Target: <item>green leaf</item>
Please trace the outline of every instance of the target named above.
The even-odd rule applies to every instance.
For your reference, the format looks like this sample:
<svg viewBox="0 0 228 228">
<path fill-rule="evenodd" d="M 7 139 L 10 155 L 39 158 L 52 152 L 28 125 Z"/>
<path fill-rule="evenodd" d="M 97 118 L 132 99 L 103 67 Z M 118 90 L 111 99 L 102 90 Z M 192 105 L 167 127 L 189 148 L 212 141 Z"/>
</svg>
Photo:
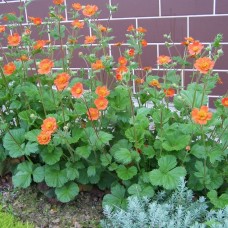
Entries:
<svg viewBox="0 0 228 228">
<path fill-rule="evenodd" d="M 135 184 L 131 185 L 128 189 L 128 193 L 131 195 L 135 195 L 139 197 L 145 197 L 143 196 L 149 197 L 153 197 L 154 193 L 154 191 L 152 187 L 150 186 L 139 184 Z"/>
<path fill-rule="evenodd" d="M 180 94 L 183 99 L 183 103 L 185 103 L 190 107 L 195 106 L 193 107 L 199 108 L 203 105 L 206 105 L 208 101 L 208 96 L 202 92 L 203 90 L 202 91 L 188 90 L 182 90 Z M 203 98 L 203 104 L 202 101 L 202 96 Z M 194 101 L 194 106 L 193 104 Z"/>
<path fill-rule="evenodd" d="M 9 109 L 10 108 L 11 109 L 15 109 L 19 110 L 21 106 L 22 105 L 20 101 L 16 100 L 14 100 L 10 105 Z"/>
<path fill-rule="evenodd" d="M 25 93 L 28 98 L 34 101 L 34 99 L 35 101 L 39 93 L 38 90 L 37 86 L 36 86 L 32 83 L 28 82 L 24 82 L 26 83 L 23 83 L 23 85 L 19 85 L 15 88 L 14 93 L 15 94 Z"/>
<path fill-rule="evenodd" d="M 60 159 L 63 154 L 63 150 L 61 148 L 57 147 L 53 150 L 49 151 L 47 147 L 45 147 L 40 153 L 40 155 L 44 162 L 49 165 L 53 165 L 59 161 L 60 161 Z"/>
<path fill-rule="evenodd" d="M 29 125 L 34 124 L 32 123 L 36 120 L 33 118 L 31 118 L 31 114 L 32 115 L 36 116 L 37 115 L 35 111 L 33 110 L 25 110 L 27 111 L 23 111 L 18 114 L 19 118 L 24 121 Z"/>
<path fill-rule="evenodd" d="M 75 153 L 81 157 L 85 158 L 85 159 L 89 157 L 91 153 L 91 147 L 87 145 L 85 146 L 77 147 L 75 151 Z"/>
<path fill-rule="evenodd" d="M 160 109 L 154 109 L 153 113 L 152 114 L 153 121 L 157 124 L 161 124 L 161 123 L 163 124 L 167 122 L 168 122 L 168 121 L 172 116 L 172 111 L 171 113 L 170 109 L 164 108 Z"/>
<path fill-rule="evenodd" d="M 171 155 L 166 155 L 168 156 L 164 156 L 158 160 L 159 168 L 159 169 L 152 170 L 149 174 L 150 181 L 152 185 L 157 185 L 162 186 L 166 189 L 175 189 L 178 185 L 180 178 L 185 176 L 186 175 L 186 171 L 184 167 L 175 167 L 177 163 L 175 157 Z"/>
<path fill-rule="evenodd" d="M 73 179 L 79 178 L 79 176 L 78 167 L 76 163 L 67 162 L 66 165 L 67 178 L 70 180 L 75 180 Z"/>
<path fill-rule="evenodd" d="M 129 141 L 125 139 L 122 139 L 120 140 L 111 147 L 110 152 L 113 156 L 117 150 L 118 151 L 120 148 L 125 148 L 130 150 L 132 148 L 132 144 L 130 143 L 129 142 Z"/>
<path fill-rule="evenodd" d="M 117 169 L 116 171 L 119 178 L 121 178 L 123 180 L 128 180 L 134 177 L 137 173 L 137 168 L 134 166 L 132 166 L 128 168 L 124 167 L 126 166 L 120 165 Z"/>
<path fill-rule="evenodd" d="M 75 113 L 78 115 L 82 115 L 86 114 L 87 110 L 87 108 L 85 104 L 86 103 L 76 103 L 75 105 L 74 103 Z"/>
<path fill-rule="evenodd" d="M 178 151 L 185 148 L 189 143 L 191 136 L 189 135 L 184 135 L 178 130 L 172 130 L 170 129 L 165 132 L 165 140 L 162 144 L 162 146 L 165 150 L 170 151 Z"/>
<path fill-rule="evenodd" d="M 103 207 L 107 205 L 109 206 L 116 207 L 122 207 L 120 208 L 126 207 L 126 201 L 125 197 L 126 191 L 124 187 L 118 184 L 111 188 L 111 194 L 106 194 L 103 199 L 102 204 Z"/>
<path fill-rule="evenodd" d="M 13 176 L 12 180 L 15 187 L 19 187 L 26 188 L 31 185 L 30 184 L 32 180 L 31 176 L 33 172 L 33 164 L 31 162 L 27 161 L 23 162 L 18 165 L 16 174 Z"/>
<path fill-rule="evenodd" d="M 112 161 L 112 156 L 110 154 L 104 153 L 106 154 L 101 154 L 100 159 L 102 167 L 103 165 L 104 167 L 109 165 Z"/>
<path fill-rule="evenodd" d="M 45 173 L 44 166 L 40 166 L 36 168 L 33 172 L 33 180 L 37 183 L 39 183 L 43 181 L 44 179 Z"/>
<path fill-rule="evenodd" d="M 104 145 L 109 143 L 109 142 L 113 137 L 113 135 L 105 132 L 104 131 L 100 131 L 99 133 L 98 131 L 98 137 L 95 133 L 90 135 L 89 140 L 90 138 L 90 143 L 95 147 L 99 149 L 102 149 Z"/>
<path fill-rule="evenodd" d="M 142 154 L 148 156 L 148 158 L 153 158 L 155 155 L 155 151 L 153 147 L 149 145 L 144 146 L 146 145 L 144 145 L 142 149 Z"/>
<path fill-rule="evenodd" d="M 216 147 L 209 151 L 208 154 L 209 159 L 212 164 L 216 162 L 217 161 L 222 161 L 224 153 L 221 147 L 220 146 L 216 146 Z"/>
<path fill-rule="evenodd" d="M 128 129 L 127 129 L 125 133 L 126 137 L 128 138 L 130 142 L 136 142 L 143 141 L 145 133 L 145 130 L 139 127 L 135 128 L 137 127 L 132 127 Z"/>
<path fill-rule="evenodd" d="M 37 143 L 28 142 L 25 147 L 24 152 L 25 155 L 29 155 L 33 153 L 35 153 L 39 150 L 38 145 Z"/>
<path fill-rule="evenodd" d="M 221 209 L 227 206 L 228 204 L 228 194 L 226 193 L 222 194 L 219 198 L 217 195 L 217 191 L 213 190 L 211 190 L 207 195 L 213 205 L 217 208 L 221 208 Z"/>
<path fill-rule="evenodd" d="M 132 157 L 131 153 L 128 149 L 124 148 L 121 148 L 117 151 L 115 151 L 114 157 L 116 160 L 117 161 L 120 163 L 124 164 L 128 164 L 132 161 Z"/>
<path fill-rule="evenodd" d="M 24 155 L 24 142 L 25 138 L 24 136 L 25 132 L 24 129 L 15 129 L 13 130 L 9 130 L 11 131 L 7 132 L 3 138 L 3 145 L 5 149 L 9 151 L 10 156 L 14 158 L 18 157 L 22 157 L 20 156 Z"/>
<path fill-rule="evenodd" d="M 45 181 L 49 187 L 61 187 L 68 181 L 67 174 L 66 170 L 60 170 L 60 169 L 59 165 L 52 165 L 54 166 L 45 165 Z"/>
<path fill-rule="evenodd" d="M 190 153 L 194 155 L 196 157 L 202 159 L 200 158 L 204 159 L 208 156 L 206 154 L 206 150 L 205 146 L 197 144 L 193 145 L 190 151 Z"/>
<path fill-rule="evenodd" d="M 95 176 L 96 174 L 96 167 L 94 166 L 89 166 L 87 170 L 87 173 L 88 177 Z"/>
<path fill-rule="evenodd" d="M 77 184 L 73 182 L 69 182 L 63 186 L 59 188 L 56 188 L 55 191 L 57 198 L 59 201 L 64 203 L 68 202 L 72 200 L 77 196 L 79 192 L 79 188 Z"/>
<path fill-rule="evenodd" d="M 158 161 L 158 164 L 160 168 L 158 168 L 162 171 L 160 172 L 166 173 L 170 171 L 172 169 L 177 165 L 177 162 L 175 157 L 171 155 L 169 155 L 161 157 Z"/>
<path fill-rule="evenodd" d="M 99 139 L 96 140 L 102 141 L 100 142 L 104 145 L 109 143 L 109 142 L 113 137 L 113 135 L 112 134 L 101 131 L 99 133 Z"/>
<path fill-rule="evenodd" d="M 37 142 L 37 136 L 39 135 L 40 131 L 41 130 L 35 129 L 33 130 L 32 130 L 28 132 L 25 133 L 25 138 L 30 141 L 35 142 Z"/>
</svg>

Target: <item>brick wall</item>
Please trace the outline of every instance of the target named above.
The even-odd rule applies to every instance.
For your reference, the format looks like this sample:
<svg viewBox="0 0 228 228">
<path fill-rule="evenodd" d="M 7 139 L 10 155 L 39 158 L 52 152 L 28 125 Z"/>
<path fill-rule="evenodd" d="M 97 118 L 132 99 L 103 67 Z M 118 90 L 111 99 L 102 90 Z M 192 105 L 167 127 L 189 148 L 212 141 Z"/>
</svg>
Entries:
<svg viewBox="0 0 228 228">
<path fill-rule="evenodd" d="M 210 105 L 218 97 L 226 93 L 228 89 L 228 0 L 83 0 L 79 1 L 73 0 L 64 0 L 68 10 L 71 8 L 72 3 L 79 2 L 82 4 L 96 4 L 102 11 L 98 19 L 106 23 L 109 13 L 105 4 L 119 5 L 119 10 L 111 16 L 110 27 L 112 27 L 115 38 L 113 42 L 126 42 L 125 34 L 127 27 L 132 24 L 136 27 L 140 26 L 145 27 L 148 31 L 145 38 L 148 42 L 148 47 L 144 49 L 143 60 L 144 66 L 151 66 L 159 72 L 156 63 L 156 56 L 167 53 L 164 43 L 163 34 L 171 33 L 174 42 L 181 48 L 180 43 L 184 37 L 191 36 L 199 40 L 206 45 L 213 40 L 217 33 L 223 33 L 223 46 L 224 56 L 216 63 L 214 71 L 219 73 L 224 84 L 218 85 L 210 97 Z M 43 18 L 48 16 L 48 6 L 52 5 L 52 0 L 34 0 L 23 12 L 25 20 L 24 24 L 28 23 L 28 16 L 41 17 Z M 0 14 L 10 12 L 18 13 L 17 7 L 23 4 L 25 0 L 0 0 Z M 76 69 L 80 67 L 86 67 L 76 52 L 71 67 Z M 110 46 L 110 53 L 115 56 L 118 56 L 118 50 L 112 43 Z M 189 81 L 188 77 L 192 70 L 188 69 L 183 78 L 183 86 Z M 67 25 L 71 22 L 71 15 L 66 13 L 63 15 L 66 19 L 63 23 Z M 85 29 L 83 34 L 88 34 L 92 32 Z M 45 33 L 43 38 L 49 39 L 48 34 Z M 1 45 L 6 46 L 6 42 L 3 41 Z M 36 38 L 36 33 L 34 30 L 33 37 Z M 175 55 L 175 50 L 171 50 Z M 0 24 L 4 23 L 2 20 Z"/>
</svg>

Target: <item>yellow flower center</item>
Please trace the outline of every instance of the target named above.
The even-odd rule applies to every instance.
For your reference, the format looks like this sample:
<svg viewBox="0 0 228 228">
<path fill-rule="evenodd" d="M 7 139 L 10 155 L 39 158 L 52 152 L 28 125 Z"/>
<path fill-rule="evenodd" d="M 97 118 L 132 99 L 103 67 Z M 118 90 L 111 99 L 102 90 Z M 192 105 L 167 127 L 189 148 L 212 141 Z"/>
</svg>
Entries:
<svg viewBox="0 0 228 228">
<path fill-rule="evenodd" d="M 201 120 L 202 120 L 206 119 L 207 115 L 207 113 L 203 111 L 199 111 L 198 115 Z"/>
</svg>

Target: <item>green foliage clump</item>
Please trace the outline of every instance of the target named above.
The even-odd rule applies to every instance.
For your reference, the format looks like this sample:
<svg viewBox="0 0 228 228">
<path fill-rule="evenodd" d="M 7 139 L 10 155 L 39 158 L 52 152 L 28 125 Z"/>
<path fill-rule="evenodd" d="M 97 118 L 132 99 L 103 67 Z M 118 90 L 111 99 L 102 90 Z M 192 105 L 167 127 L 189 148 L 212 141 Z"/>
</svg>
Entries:
<svg viewBox="0 0 228 228">
<path fill-rule="evenodd" d="M 181 181 L 178 187 L 169 197 L 163 191 L 155 195 L 152 201 L 146 197 L 139 197 L 135 196 L 129 197 L 126 210 L 117 207 L 105 206 L 104 213 L 106 217 L 101 223 L 102 228 L 135 228 L 142 227 L 147 228 L 151 227 L 156 228 L 194 228 L 204 228 L 208 227 L 219 228 L 224 228 L 228 227 L 228 207 L 217 211 L 213 210 L 208 210 L 208 206 L 204 197 L 201 197 L 197 200 L 194 199 L 193 192 L 186 187 L 184 181 Z"/>
<path fill-rule="evenodd" d="M 26 222 L 27 223 L 23 223 L 19 221 L 12 215 L 8 213 L 2 211 L 1 205 L 0 207 L 0 227 L 3 228 L 31 228 L 35 227 L 33 225 Z"/>
<path fill-rule="evenodd" d="M 29 23 L 24 25 L 21 16 L 8 13 L 0 16 L 8 19 L 6 28 L 1 26 L 0 43 L 7 43 L 8 47 L 1 50 L 0 67 L 0 175 L 4 175 L 12 167 L 12 180 L 14 187 L 27 188 L 34 182 L 43 185 L 43 193 L 64 203 L 74 200 L 84 185 L 95 185 L 102 190 L 112 190 L 104 198 L 103 205 L 126 205 L 126 198 L 131 195 L 151 197 L 161 188 L 169 191 L 176 188 L 180 177 L 186 178 L 190 189 L 209 198 L 211 203 L 218 208 L 222 208 L 228 204 L 227 184 L 228 180 L 228 116 L 227 93 L 215 102 L 216 109 L 212 112 L 208 108 L 209 96 L 220 81 L 218 73 L 212 72 L 218 58 L 222 55 L 221 44 L 222 36 L 218 35 L 212 44 L 207 47 L 192 38 L 185 38 L 184 51 L 177 52 L 170 34 L 166 36 L 166 45 L 169 50 L 170 56 L 161 55 L 149 66 L 145 67 L 143 53 L 147 45 L 145 38 L 146 28 L 132 26 L 126 27 L 126 40 L 124 45 L 114 43 L 109 21 L 98 21 L 100 12 L 97 6 L 76 4 L 83 10 L 68 9 L 63 4 L 54 1 L 47 18 L 29 18 Z M 77 55 L 86 67 L 72 68 Z M 65 14 L 67 10 L 73 21 L 69 25 L 61 15 Z M 191 83 L 184 87 L 182 78 L 191 78 Z M 39 39 L 35 39 L 31 32 L 35 30 L 39 35 Z M 49 40 L 41 40 L 44 33 L 48 33 Z M 185 75 L 186 70 L 193 69 L 192 75 Z M 110 12 L 114 12 L 117 6 L 109 6 Z M 119 53 L 117 58 L 111 53 Z M 27 0 L 25 5 L 33 2 Z M 91 33 L 84 34 L 84 30 Z"/>
</svg>

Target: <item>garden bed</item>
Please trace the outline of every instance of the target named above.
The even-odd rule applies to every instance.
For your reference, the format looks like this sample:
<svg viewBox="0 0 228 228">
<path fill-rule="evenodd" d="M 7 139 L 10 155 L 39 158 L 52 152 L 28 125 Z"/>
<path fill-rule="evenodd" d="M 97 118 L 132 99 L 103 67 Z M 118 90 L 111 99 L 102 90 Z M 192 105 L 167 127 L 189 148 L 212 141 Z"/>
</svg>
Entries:
<svg viewBox="0 0 228 228">
<path fill-rule="evenodd" d="M 9 177 L 0 179 L 0 205 L 2 205 L 4 211 L 11 213 L 24 222 L 27 221 L 34 224 L 36 228 L 37 227 L 58 227 L 95 228 L 99 223 L 99 221 L 102 216 L 102 211 L 101 200 L 103 193 L 95 189 L 89 192 L 80 192 L 76 200 L 72 202 L 67 204 L 63 204 L 51 199 L 49 199 L 42 194 L 37 188 L 37 185 L 34 185 L 27 189 L 23 190 L 17 190 L 13 189 L 10 183 L 11 181 Z"/>
</svg>

